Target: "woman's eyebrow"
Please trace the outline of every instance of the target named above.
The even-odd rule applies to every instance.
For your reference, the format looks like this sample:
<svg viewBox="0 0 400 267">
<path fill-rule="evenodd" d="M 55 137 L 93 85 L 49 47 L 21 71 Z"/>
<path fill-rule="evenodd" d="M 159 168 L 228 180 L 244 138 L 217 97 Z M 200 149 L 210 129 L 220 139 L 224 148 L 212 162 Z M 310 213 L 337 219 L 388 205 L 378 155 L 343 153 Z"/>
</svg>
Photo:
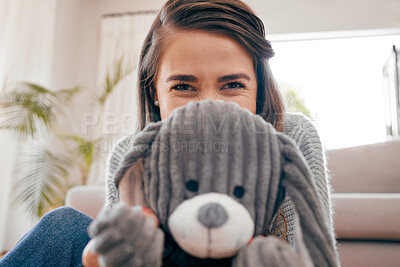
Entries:
<svg viewBox="0 0 400 267">
<path fill-rule="evenodd" d="M 166 81 L 166 82 L 173 81 L 178 81 L 193 82 L 197 82 L 198 80 L 199 79 L 195 76 L 191 75 L 173 75 L 169 77 L 168 77 Z"/>
<path fill-rule="evenodd" d="M 218 82 L 223 82 L 239 79 L 243 78 L 242 79 L 250 80 L 250 77 L 247 75 L 243 73 L 239 73 L 235 74 L 232 74 L 223 76 L 218 78 Z"/>
</svg>

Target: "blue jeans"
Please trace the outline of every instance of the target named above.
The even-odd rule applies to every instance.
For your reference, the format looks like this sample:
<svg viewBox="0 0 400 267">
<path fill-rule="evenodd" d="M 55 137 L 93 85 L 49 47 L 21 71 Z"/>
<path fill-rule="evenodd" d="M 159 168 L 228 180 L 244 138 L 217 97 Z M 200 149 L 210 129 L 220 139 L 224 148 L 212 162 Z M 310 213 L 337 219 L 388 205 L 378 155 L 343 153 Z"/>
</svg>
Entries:
<svg viewBox="0 0 400 267">
<path fill-rule="evenodd" d="M 37 267 L 42 266 L 49 266 L 53 267 L 64 266 L 82 266 L 82 253 L 84 248 L 90 239 L 87 232 L 87 228 L 93 219 L 86 215 L 70 207 L 61 207 L 50 212 L 43 216 L 37 225 L 32 229 L 18 242 L 16 246 L 0 259 L 0 266 L 33 266 Z"/>
</svg>

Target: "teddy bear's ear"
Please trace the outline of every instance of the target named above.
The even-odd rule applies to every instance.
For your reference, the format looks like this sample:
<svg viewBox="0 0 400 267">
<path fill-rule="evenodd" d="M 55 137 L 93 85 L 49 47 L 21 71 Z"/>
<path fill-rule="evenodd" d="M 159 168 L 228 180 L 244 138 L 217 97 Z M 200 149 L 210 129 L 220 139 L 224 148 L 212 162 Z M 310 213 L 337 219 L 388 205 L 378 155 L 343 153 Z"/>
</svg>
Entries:
<svg viewBox="0 0 400 267">
<path fill-rule="evenodd" d="M 310 170 L 305 159 L 300 150 L 296 145 L 294 141 L 289 137 L 281 133 L 278 133 L 279 143 L 280 143 L 280 147 L 282 158 L 281 162 L 282 164 L 282 168 L 283 172 L 287 175 L 285 171 L 285 166 L 289 163 L 295 167 L 301 175 L 308 179 L 307 181 L 315 186 L 310 174 Z"/>
<path fill-rule="evenodd" d="M 315 182 L 313 181 L 310 170 L 301 152 L 292 139 L 282 134 L 280 137 L 280 142 L 282 157 L 282 171 L 281 182 L 291 200 L 298 215 L 304 240 L 310 252 L 311 258 L 316 259 L 314 262 L 320 262 L 315 266 L 334 266 L 335 259 L 335 255 L 326 223 L 326 218 L 324 218 L 319 198 L 317 194 Z M 322 254 L 326 257 L 321 257 Z"/>
<path fill-rule="evenodd" d="M 323 222 L 321 206 L 316 190 L 316 186 L 311 176 L 311 172 L 303 155 L 292 139 L 282 134 L 279 135 L 281 153 L 282 157 L 281 161 L 282 167 L 281 183 L 297 209 L 310 209 L 310 211 L 319 210 L 316 212 L 311 212 L 313 217 L 317 216 L 316 220 L 322 222 Z M 299 214 L 301 222 L 302 214 Z M 311 220 L 307 217 L 307 221 Z"/>
</svg>

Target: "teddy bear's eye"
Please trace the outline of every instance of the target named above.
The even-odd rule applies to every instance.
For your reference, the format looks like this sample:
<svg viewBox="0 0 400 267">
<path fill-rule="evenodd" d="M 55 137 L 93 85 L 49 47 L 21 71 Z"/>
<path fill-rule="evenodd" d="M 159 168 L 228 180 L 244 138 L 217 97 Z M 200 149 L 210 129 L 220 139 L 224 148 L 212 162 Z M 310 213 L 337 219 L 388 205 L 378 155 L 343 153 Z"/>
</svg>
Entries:
<svg viewBox="0 0 400 267">
<path fill-rule="evenodd" d="M 233 193 L 235 197 L 240 199 L 241 198 L 243 197 L 245 193 L 245 189 L 241 186 L 236 186 L 234 189 Z"/>
<path fill-rule="evenodd" d="M 186 182 L 186 189 L 192 192 L 197 192 L 198 190 L 198 186 L 199 188 L 198 182 L 194 180 L 188 180 L 190 181 Z"/>
</svg>

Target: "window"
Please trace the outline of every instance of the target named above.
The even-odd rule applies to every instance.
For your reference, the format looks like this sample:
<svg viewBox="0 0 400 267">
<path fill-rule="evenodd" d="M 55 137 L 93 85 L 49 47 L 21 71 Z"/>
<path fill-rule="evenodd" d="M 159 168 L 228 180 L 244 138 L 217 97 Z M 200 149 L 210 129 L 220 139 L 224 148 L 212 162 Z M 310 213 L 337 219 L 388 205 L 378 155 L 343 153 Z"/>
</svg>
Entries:
<svg viewBox="0 0 400 267">
<path fill-rule="evenodd" d="M 317 128 L 323 143 L 328 149 L 354 146 L 385 141 L 386 135 L 385 113 L 383 87 L 383 68 L 392 50 L 393 45 L 400 44 L 400 35 L 387 35 L 389 36 L 366 37 L 297 41 L 271 42 L 276 55 L 270 62 L 272 71 L 282 90 L 290 88 L 297 92 L 310 112 L 312 120 Z"/>
</svg>

